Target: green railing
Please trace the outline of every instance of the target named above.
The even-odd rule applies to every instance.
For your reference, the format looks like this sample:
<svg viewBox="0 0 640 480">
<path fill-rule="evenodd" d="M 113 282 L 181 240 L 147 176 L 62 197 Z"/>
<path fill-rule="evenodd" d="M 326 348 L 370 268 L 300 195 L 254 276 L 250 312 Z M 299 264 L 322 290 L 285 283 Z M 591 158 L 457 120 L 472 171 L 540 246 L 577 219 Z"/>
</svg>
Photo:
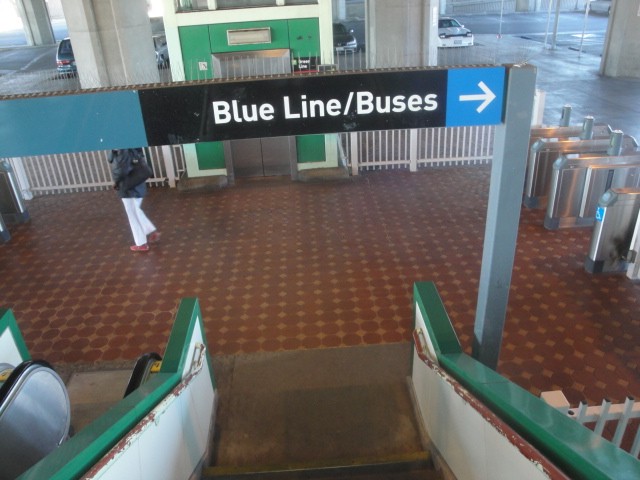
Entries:
<svg viewBox="0 0 640 480">
<path fill-rule="evenodd" d="M 453 377 L 506 423 L 574 480 L 614 479 L 619 480 L 640 480 L 640 462 L 631 455 L 555 409 L 539 398 L 518 386 L 463 352 L 452 325 L 434 284 L 429 281 L 414 284 L 415 302 L 423 317 L 440 367 Z"/>
<path fill-rule="evenodd" d="M 67 480 L 79 478 L 92 467 L 122 438 L 161 402 L 182 380 L 192 358 L 189 358 L 190 340 L 195 328 L 202 329 L 202 340 L 206 339 L 202 323 L 199 305 L 197 299 L 182 299 L 165 352 L 160 372 L 110 409 L 109 411 L 86 427 L 22 475 L 19 480 Z M 210 357 L 207 352 L 206 357 L 214 390 L 215 382 Z"/>
</svg>

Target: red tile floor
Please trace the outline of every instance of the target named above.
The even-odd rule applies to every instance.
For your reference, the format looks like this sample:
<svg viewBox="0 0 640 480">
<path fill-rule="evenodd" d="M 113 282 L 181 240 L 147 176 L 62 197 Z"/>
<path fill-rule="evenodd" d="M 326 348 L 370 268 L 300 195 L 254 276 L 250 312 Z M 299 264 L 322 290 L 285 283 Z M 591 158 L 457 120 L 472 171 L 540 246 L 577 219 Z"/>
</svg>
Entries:
<svg viewBox="0 0 640 480">
<path fill-rule="evenodd" d="M 13 309 L 33 357 L 46 359 L 55 365 L 105 363 L 132 360 L 145 351 L 163 351 L 179 301 L 185 297 L 199 297 L 213 355 L 331 347 L 409 341 L 412 324 L 412 286 L 415 281 L 434 280 L 465 349 L 470 353 L 483 240 L 490 167 L 469 166 L 430 169 L 416 173 L 402 171 L 372 172 L 340 182 L 305 184 L 277 178 L 241 182 L 235 187 L 208 193 L 183 193 L 168 189 L 153 189 L 142 205 L 162 233 L 161 241 L 147 253 L 130 253 L 131 236 L 120 200 L 111 190 L 40 197 L 28 202 L 31 223 L 10 227 L 12 241 L 0 247 L 0 305 Z M 592 232 L 588 228 L 548 231 L 542 227 L 544 211 L 523 209 L 499 371 L 536 395 L 545 390 L 562 389 L 574 406 L 580 399 L 598 405 L 604 397 L 621 403 L 626 395 L 640 396 L 640 286 L 621 275 L 591 275 L 582 268 Z"/>
</svg>

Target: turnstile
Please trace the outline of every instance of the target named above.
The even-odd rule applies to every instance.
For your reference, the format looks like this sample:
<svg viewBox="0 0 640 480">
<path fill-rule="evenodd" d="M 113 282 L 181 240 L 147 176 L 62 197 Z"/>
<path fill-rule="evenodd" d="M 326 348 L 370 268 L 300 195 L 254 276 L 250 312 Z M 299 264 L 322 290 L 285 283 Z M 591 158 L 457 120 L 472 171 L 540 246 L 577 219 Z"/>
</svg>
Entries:
<svg viewBox="0 0 640 480">
<path fill-rule="evenodd" d="M 635 188 L 640 187 L 640 154 L 636 153 L 631 155 L 604 156 L 575 154 L 563 155 L 554 162 L 546 214 L 543 225 L 548 229 L 554 229 L 570 227 L 590 226 L 594 225 L 597 204 L 601 196 L 610 188 Z"/>
<path fill-rule="evenodd" d="M 10 164 L 5 161 L 0 161 L 0 214 L 6 223 L 26 223 L 29 219 L 29 215 L 27 210 L 14 173 Z"/>
<path fill-rule="evenodd" d="M 544 138 L 568 139 L 569 138 L 585 140 L 599 138 L 609 138 L 613 130 L 609 125 L 601 124 L 594 124 L 593 117 L 586 117 L 581 126 L 553 126 L 531 127 L 529 148 L 539 139 Z"/>
<path fill-rule="evenodd" d="M 535 141 L 529 151 L 523 205 L 529 208 L 543 208 L 547 206 L 548 195 L 552 174 L 553 164 L 561 154 L 580 153 L 602 154 L 610 152 L 612 137 L 585 140 L 570 138 L 541 138 Z M 623 136 L 620 140 L 620 153 L 627 154 L 635 152 L 638 147 L 637 141 L 632 136 Z"/>
<path fill-rule="evenodd" d="M 585 261 L 585 268 L 589 273 L 620 272 L 626 271 L 628 266 L 628 257 L 640 206 L 640 189 L 613 188 L 604 193 L 598 203 L 595 218 L 595 222 L 589 252 Z"/>
</svg>

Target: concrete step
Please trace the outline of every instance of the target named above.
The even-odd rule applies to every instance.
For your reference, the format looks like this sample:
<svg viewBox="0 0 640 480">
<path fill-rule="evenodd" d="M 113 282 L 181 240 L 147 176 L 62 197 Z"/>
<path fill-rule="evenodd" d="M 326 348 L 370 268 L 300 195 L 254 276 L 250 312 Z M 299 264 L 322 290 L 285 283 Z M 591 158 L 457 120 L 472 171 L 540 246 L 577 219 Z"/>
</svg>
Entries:
<svg viewBox="0 0 640 480">
<path fill-rule="evenodd" d="M 237 468 L 211 467 L 203 469 L 201 480 L 295 480 L 308 479 L 357 480 L 373 479 L 398 480 L 434 480 L 443 478 L 440 473 L 435 470 L 429 454 L 423 452 L 416 454 L 393 458 L 352 459 L 339 465 L 335 464 L 322 465 L 318 463 L 305 465 L 267 466 L 256 470 Z"/>
<path fill-rule="evenodd" d="M 412 396 L 408 381 L 410 375 L 411 343 L 306 350 L 223 357 L 214 357 L 214 370 L 218 384 L 219 402 L 216 417 L 216 430 L 210 466 L 204 473 L 211 478 L 344 478 L 369 477 L 378 470 L 385 474 L 381 478 L 412 478 L 413 470 L 420 472 L 416 478 L 437 478 L 426 446 L 428 442 L 416 421 Z"/>
</svg>

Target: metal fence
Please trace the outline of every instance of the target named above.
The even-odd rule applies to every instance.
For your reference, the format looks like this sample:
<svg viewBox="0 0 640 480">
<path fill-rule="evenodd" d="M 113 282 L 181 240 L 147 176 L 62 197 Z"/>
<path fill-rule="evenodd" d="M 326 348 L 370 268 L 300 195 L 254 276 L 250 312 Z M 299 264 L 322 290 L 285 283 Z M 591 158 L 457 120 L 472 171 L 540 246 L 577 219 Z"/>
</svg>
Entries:
<svg viewBox="0 0 640 480">
<path fill-rule="evenodd" d="M 589 406 L 581 401 L 577 408 L 571 408 L 569 402 L 561 391 L 542 392 L 541 398 L 551 405 L 571 418 L 584 425 L 590 425 L 593 432 L 603 437 L 608 421 L 615 425 L 615 429 L 610 440 L 616 446 L 622 448 L 636 458 L 640 457 L 640 426 L 637 422 L 640 417 L 640 404 L 631 397 L 627 397 L 623 404 L 614 404 L 605 398 L 600 406 Z M 636 433 L 632 436 L 632 420 L 636 420 Z M 622 444 L 626 437 L 628 445 Z M 634 440 L 629 443 L 630 437 Z"/>
<path fill-rule="evenodd" d="M 560 2 L 560 11 L 575 11 L 580 10 L 584 11 L 588 0 L 494 0 L 490 1 L 480 0 L 448 0 L 446 4 L 445 14 L 471 14 L 494 13 L 505 13 L 547 11 L 551 8 L 555 10 Z"/>
<path fill-rule="evenodd" d="M 341 149 L 344 153 L 344 160 L 353 175 L 357 175 L 360 170 L 387 169 L 408 169 L 415 172 L 420 168 L 435 166 L 481 164 L 489 163 L 493 155 L 493 143 L 495 127 L 491 126 L 475 126 L 471 127 L 437 128 L 358 132 L 340 134 Z"/>
<path fill-rule="evenodd" d="M 29 199 L 34 196 L 52 194 L 103 190 L 111 188 L 113 184 L 108 161 L 108 151 L 87 152 L 23 157 L 6 159 L 11 165 L 15 173 L 24 198 Z M 162 186 L 166 185 L 174 187 L 181 174 L 186 170 L 182 146 L 149 147 L 145 149 L 146 156 L 154 172 L 154 176 L 146 182 L 152 186 Z"/>
</svg>

